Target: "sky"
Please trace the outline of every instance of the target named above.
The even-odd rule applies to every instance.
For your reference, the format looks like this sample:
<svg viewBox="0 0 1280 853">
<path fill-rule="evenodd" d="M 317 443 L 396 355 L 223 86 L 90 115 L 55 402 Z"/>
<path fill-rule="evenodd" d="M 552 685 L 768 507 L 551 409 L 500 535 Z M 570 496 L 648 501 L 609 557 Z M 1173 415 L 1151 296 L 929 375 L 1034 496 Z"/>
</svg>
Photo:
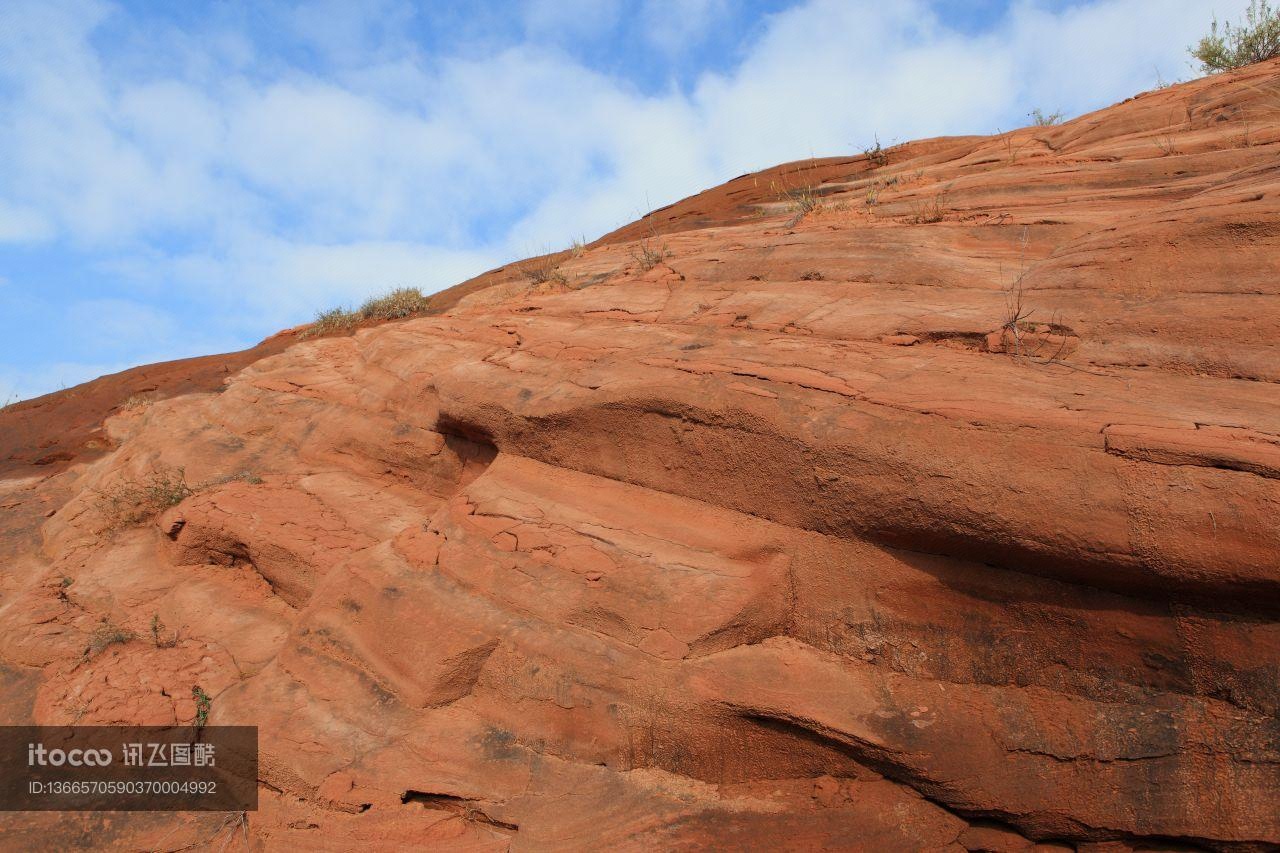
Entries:
<svg viewBox="0 0 1280 853">
<path fill-rule="evenodd" d="M 1025 125 L 1032 107 L 1078 116 L 1166 82 L 1195 77 L 1187 52 L 1215 17 L 1237 20 L 1248 0 L 546 0 L 241 2 L 60 0 L 0 0 L 0 404 L 53 391 L 138 364 L 242 348 L 327 309 L 405 285 L 436 291 L 503 263 L 599 236 L 651 210 L 752 170 L 802 158 L 854 154 L 874 144 L 947 134 L 989 133 Z"/>
</svg>

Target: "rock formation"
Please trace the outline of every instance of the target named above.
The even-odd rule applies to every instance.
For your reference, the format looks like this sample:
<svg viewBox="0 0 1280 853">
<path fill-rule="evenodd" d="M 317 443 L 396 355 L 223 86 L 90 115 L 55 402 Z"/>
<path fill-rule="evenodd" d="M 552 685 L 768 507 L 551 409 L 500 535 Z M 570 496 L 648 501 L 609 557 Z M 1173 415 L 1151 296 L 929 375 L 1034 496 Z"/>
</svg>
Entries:
<svg viewBox="0 0 1280 853">
<path fill-rule="evenodd" d="M 111 378 L 1 413 L 0 723 L 184 723 L 193 720 L 192 684 L 212 695 L 209 722 L 260 726 L 260 809 L 248 815 L 0 815 L 5 846 L 217 847 L 241 831 L 257 849 L 636 850 L 1256 850 L 1280 845 L 1280 62 L 1145 94 L 1059 126 L 911 143 L 873 155 L 806 161 L 739 178 L 543 264 L 548 276 L 501 269 L 436 297 L 432 314 L 324 339 L 286 338 L 200 370 L 154 369 L 146 401 L 122 407 L 138 377 Z"/>
</svg>

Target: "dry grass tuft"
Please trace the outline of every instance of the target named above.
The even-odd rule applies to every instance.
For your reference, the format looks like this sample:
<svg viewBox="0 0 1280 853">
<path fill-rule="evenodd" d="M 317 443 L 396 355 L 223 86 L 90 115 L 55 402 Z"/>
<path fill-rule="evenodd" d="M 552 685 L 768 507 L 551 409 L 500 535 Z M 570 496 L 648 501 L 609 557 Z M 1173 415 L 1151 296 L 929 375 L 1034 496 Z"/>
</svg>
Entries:
<svg viewBox="0 0 1280 853">
<path fill-rule="evenodd" d="M 671 254 L 665 244 L 657 243 L 653 240 L 647 238 L 639 241 L 631 251 L 630 254 L 642 271 L 648 271 L 666 259 Z"/>
<path fill-rule="evenodd" d="M 1153 139 L 1156 146 L 1164 156 L 1171 156 L 1180 153 L 1177 147 L 1176 141 L 1171 133 L 1163 133 L 1158 135 Z"/>
<path fill-rule="evenodd" d="M 811 185 L 783 191 L 788 204 L 788 209 L 792 216 L 788 223 L 788 227 L 792 227 L 804 218 L 808 214 L 821 209 L 822 205 L 821 200 Z"/>
<path fill-rule="evenodd" d="M 147 521 L 199 492 L 209 488 L 234 482 L 244 482 L 252 485 L 263 484 L 262 478 L 246 470 L 194 485 L 186 483 L 184 468 L 162 468 L 152 472 L 141 480 L 126 480 L 96 492 L 95 508 L 100 517 L 105 521 L 107 530 L 114 530 Z"/>
<path fill-rule="evenodd" d="M 548 283 L 568 284 L 568 280 L 564 273 L 559 270 L 559 265 L 549 258 L 546 258 L 526 265 L 520 268 L 522 273 L 530 283 L 537 285 Z"/>
<path fill-rule="evenodd" d="M 105 620 L 93 632 L 90 636 L 88 652 L 88 657 L 94 657 L 113 645 L 120 644 L 126 644 L 137 637 L 134 633 Z"/>
<path fill-rule="evenodd" d="M 361 320 L 394 320 L 425 313 L 429 306 L 429 299 L 416 288 L 399 288 L 384 295 L 367 300 L 360 308 L 359 315 Z"/>
<path fill-rule="evenodd" d="M 908 216 L 908 221 L 914 224 L 932 224 L 942 221 L 945 217 L 945 209 L 946 192 L 945 191 L 927 199 L 912 201 L 912 213 Z"/>
<path fill-rule="evenodd" d="M 167 468 L 154 471 L 141 481 L 124 481 L 97 492 L 96 508 L 111 530 L 142 522 L 181 502 L 196 492 L 186 483 L 184 468 Z"/>
<path fill-rule="evenodd" d="M 351 333 L 364 321 L 387 321 L 425 314 L 430 306 L 430 299 L 417 288 L 398 288 L 380 296 L 370 298 L 357 310 L 339 307 L 318 313 L 312 325 L 300 334 L 299 338 L 306 338 Z"/>
<path fill-rule="evenodd" d="M 1061 111 L 1057 111 L 1047 114 L 1043 112 L 1040 108 L 1036 107 L 1028 114 L 1032 121 L 1034 126 L 1041 127 L 1046 127 L 1055 126 L 1061 123 L 1065 114 Z"/>
<path fill-rule="evenodd" d="M 864 155 L 875 168 L 880 168 L 888 165 L 889 161 L 888 153 L 882 146 L 877 135 L 873 146 L 864 150 Z"/>
<path fill-rule="evenodd" d="M 353 332 L 359 322 L 359 317 L 355 312 L 344 308 L 333 308 L 328 310 L 317 313 L 315 321 L 298 336 L 302 338 L 306 338 Z"/>
</svg>

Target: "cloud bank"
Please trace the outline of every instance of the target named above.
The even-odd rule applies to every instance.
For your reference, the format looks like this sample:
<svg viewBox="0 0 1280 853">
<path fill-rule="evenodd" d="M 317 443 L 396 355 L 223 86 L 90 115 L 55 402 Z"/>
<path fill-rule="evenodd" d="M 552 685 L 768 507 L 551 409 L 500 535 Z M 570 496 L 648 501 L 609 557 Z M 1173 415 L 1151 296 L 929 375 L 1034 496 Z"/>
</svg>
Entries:
<svg viewBox="0 0 1280 853">
<path fill-rule="evenodd" d="M 1185 51 L 1214 15 L 1235 19 L 1246 0 L 1099 0 L 1072 4 L 1018 1 L 981 21 L 966 21 L 963 4 L 826 0 L 748 9 L 722 0 L 535 0 L 513 7 L 481 4 L 465 19 L 399 2 L 244 6 L 166 17 L 99 0 L 9 0 L 0 11 L 0 314 L 0 396 L 37 394 L 125 364 L 241 346 L 325 308 L 401 284 L 440 289 L 502 262 L 596 236 L 644 212 L 744 172 L 792 159 L 856 152 L 873 142 L 1018 127 L 1033 106 L 1079 114 L 1189 73 Z"/>
</svg>

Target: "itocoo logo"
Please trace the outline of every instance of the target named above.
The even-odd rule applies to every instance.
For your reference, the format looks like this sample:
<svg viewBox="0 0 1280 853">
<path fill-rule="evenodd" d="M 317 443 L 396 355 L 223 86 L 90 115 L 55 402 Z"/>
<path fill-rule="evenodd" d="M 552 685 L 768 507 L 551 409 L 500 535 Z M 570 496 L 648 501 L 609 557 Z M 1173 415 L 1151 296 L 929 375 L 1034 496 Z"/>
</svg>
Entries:
<svg viewBox="0 0 1280 853">
<path fill-rule="evenodd" d="M 106 766 L 112 763 L 112 752 L 107 749 L 73 749 L 65 751 L 61 749 L 48 749 L 42 744 L 34 744 L 28 743 L 28 766 L 61 766 L 66 765 L 78 767 L 83 766 Z"/>
</svg>

